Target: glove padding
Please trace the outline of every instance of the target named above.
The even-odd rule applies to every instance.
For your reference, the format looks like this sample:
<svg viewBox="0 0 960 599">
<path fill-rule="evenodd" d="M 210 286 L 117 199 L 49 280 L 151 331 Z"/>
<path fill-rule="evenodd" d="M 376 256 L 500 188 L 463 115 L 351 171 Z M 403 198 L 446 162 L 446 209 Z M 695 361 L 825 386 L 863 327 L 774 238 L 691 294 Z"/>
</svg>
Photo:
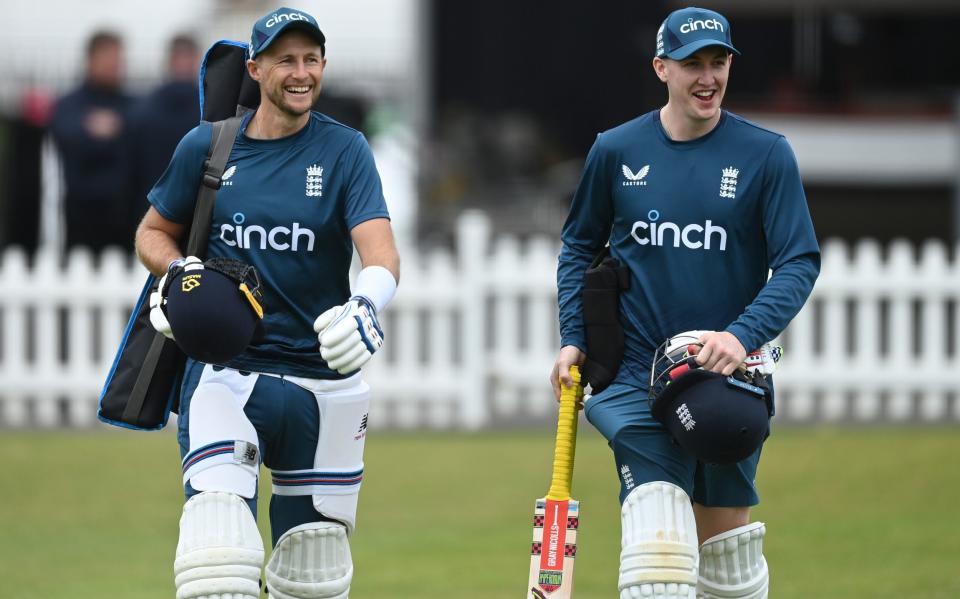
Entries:
<svg viewBox="0 0 960 599">
<path fill-rule="evenodd" d="M 774 346 L 769 343 L 765 343 L 760 348 L 747 354 L 744 364 L 747 371 L 752 372 L 758 372 L 763 375 L 769 375 L 774 373 L 782 357 L 783 349 L 779 346 Z"/>
<path fill-rule="evenodd" d="M 150 295 L 149 300 L 150 312 L 149 316 L 151 324 L 155 330 L 172 340 L 173 334 L 164 309 L 166 303 L 168 282 L 183 270 L 203 270 L 202 260 L 194 256 L 189 256 L 184 259 L 178 259 L 171 262 L 166 272 L 159 280 L 156 288 Z"/>
<path fill-rule="evenodd" d="M 320 315 L 314 323 L 314 329 L 318 334 L 321 355 L 330 368 L 341 374 L 349 374 L 360 369 L 382 345 L 384 336 L 376 315 L 376 311 L 370 300 L 362 296 L 354 296 L 345 304 L 331 308 Z"/>
</svg>

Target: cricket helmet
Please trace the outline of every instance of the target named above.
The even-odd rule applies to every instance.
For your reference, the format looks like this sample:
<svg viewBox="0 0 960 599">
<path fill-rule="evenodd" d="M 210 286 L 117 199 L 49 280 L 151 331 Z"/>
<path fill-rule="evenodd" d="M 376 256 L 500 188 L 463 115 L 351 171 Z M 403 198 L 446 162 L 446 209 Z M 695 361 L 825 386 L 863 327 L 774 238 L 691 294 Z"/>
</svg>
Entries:
<svg viewBox="0 0 960 599">
<path fill-rule="evenodd" d="M 163 294 L 166 298 L 166 314 L 175 340 L 181 349 L 190 357 L 203 362 L 217 364 L 229 361 L 244 351 L 262 329 L 263 310 L 262 305 L 262 288 L 256 268 L 237 260 L 216 258 L 205 261 L 201 268 L 180 269 L 170 273 Z"/>
<path fill-rule="evenodd" d="M 700 346 L 699 337 L 705 331 L 689 331 L 675 336 L 665 342 L 656 350 L 650 378 L 649 393 L 652 415 L 665 426 L 679 445 L 705 463 L 720 464 L 735 463 L 749 456 L 757 450 L 769 434 L 769 420 L 772 413 L 772 398 L 766 378 L 762 373 L 739 368 L 730 377 L 701 369 L 695 359 L 691 346 Z"/>
</svg>

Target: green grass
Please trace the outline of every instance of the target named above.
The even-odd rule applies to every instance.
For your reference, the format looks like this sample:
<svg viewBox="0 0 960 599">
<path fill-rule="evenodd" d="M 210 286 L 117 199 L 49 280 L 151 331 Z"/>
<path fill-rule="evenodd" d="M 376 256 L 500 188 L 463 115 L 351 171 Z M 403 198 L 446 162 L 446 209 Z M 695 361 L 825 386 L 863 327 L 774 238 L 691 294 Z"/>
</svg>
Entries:
<svg viewBox="0 0 960 599">
<path fill-rule="evenodd" d="M 780 429 L 766 447 L 759 478 L 763 503 L 754 513 L 769 526 L 765 552 L 771 565 L 773 598 L 960 598 L 960 512 L 955 508 L 960 491 L 960 431 L 956 428 L 875 429 Z M 0 435 L 0 454 L 7 471 L 0 484 L 0 597 L 14 599 L 168 599 L 173 596 L 172 561 L 181 502 L 178 453 L 173 435 L 110 430 L 84 433 L 24 433 L 7 431 Z M 514 598 L 522 596 L 527 575 L 533 499 L 545 493 L 552 447 L 546 430 L 478 434 L 372 434 L 368 440 L 366 477 L 362 493 L 357 535 L 352 540 L 356 572 L 351 598 Z M 617 481 L 608 448 L 591 427 L 582 425 L 573 490 L 583 509 L 577 569 L 577 599 L 615 597 L 619 538 Z"/>
</svg>

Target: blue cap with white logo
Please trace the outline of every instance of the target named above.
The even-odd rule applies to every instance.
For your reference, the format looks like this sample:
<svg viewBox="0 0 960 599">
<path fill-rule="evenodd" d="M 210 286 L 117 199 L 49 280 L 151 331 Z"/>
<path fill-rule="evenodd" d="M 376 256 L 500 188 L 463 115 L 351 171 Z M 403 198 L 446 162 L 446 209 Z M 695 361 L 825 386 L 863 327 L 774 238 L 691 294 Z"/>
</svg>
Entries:
<svg viewBox="0 0 960 599">
<path fill-rule="evenodd" d="M 725 17 L 715 11 L 694 7 L 688 7 L 671 12 L 664 21 L 657 33 L 656 57 L 683 60 L 701 49 L 710 46 L 722 46 L 734 53 L 740 54 L 732 44 L 729 23 Z"/>
<path fill-rule="evenodd" d="M 265 15 L 254 24 L 250 44 L 250 59 L 254 58 L 262 52 L 284 32 L 294 29 L 303 31 L 311 36 L 320 44 L 321 48 L 325 53 L 325 37 L 320 29 L 316 19 L 304 11 L 290 8 L 282 7 Z"/>
</svg>

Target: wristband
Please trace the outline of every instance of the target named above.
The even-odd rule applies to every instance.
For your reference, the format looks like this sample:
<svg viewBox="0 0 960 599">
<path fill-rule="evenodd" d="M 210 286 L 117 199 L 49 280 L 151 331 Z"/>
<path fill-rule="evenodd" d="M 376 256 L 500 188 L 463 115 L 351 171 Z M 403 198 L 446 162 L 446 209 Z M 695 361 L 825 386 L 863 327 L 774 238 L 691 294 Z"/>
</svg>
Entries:
<svg viewBox="0 0 960 599">
<path fill-rule="evenodd" d="M 397 287 L 397 281 L 389 270 L 381 266 L 374 265 L 362 268 L 356 279 L 352 295 L 366 297 L 378 313 L 383 310 L 395 294 Z"/>
<path fill-rule="evenodd" d="M 185 258 L 178 258 L 171 261 L 170 262 L 167 267 L 166 272 L 170 272 L 174 267 L 182 266 L 185 262 Z"/>
</svg>

